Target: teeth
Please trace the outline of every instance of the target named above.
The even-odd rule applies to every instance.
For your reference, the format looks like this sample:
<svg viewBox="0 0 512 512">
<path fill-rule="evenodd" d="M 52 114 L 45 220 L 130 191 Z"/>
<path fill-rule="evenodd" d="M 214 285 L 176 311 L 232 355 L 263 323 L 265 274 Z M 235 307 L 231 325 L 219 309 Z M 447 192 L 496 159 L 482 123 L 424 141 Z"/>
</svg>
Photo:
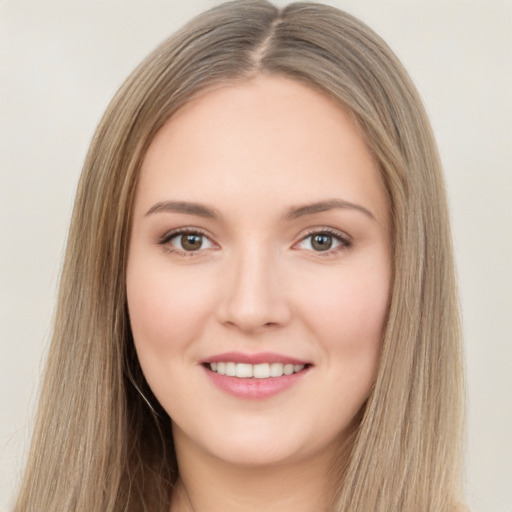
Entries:
<svg viewBox="0 0 512 512">
<path fill-rule="evenodd" d="M 248 378 L 253 377 L 253 366 L 250 364 L 246 364 L 238 363 L 240 364 L 236 364 L 236 374 L 235 372 L 236 377 L 243 378 Z"/>
<path fill-rule="evenodd" d="M 286 364 L 284 367 L 283 373 L 286 375 L 291 375 L 294 371 L 294 365 L 290 364 Z"/>
<path fill-rule="evenodd" d="M 264 379 L 274 377 L 280 377 L 284 375 L 290 375 L 302 371 L 305 365 L 299 365 L 276 363 L 265 363 L 253 365 L 245 363 L 223 362 L 216 363 L 210 363 L 210 369 L 220 375 L 235 376 L 239 378 L 249 378 Z"/>
<path fill-rule="evenodd" d="M 270 364 L 266 363 L 262 363 L 264 364 L 258 364 L 253 366 L 253 376 L 260 379 L 269 378 L 270 376 Z"/>
<path fill-rule="evenodd" d="M 270 376 L 273 377 L 279 377 L 283 375 L 283 364 L 279 363 L 274 363 L 270 364 Z"/>
<path fill-rule="evenodd" d="M 217 363 L 217 373 L 224 375 L 226 374 L 226 363 L 222 362 L 218 362 L 220 363 Z M 212 369 L 213 371 L 213 368 Z"/>
<path fill-rule="evenodd" d="M 236 374 L 236 364 L 232 362 L 227 362 L 226 365 L 226 375 L 229 376 L 235 376 Z"/>
</svg>

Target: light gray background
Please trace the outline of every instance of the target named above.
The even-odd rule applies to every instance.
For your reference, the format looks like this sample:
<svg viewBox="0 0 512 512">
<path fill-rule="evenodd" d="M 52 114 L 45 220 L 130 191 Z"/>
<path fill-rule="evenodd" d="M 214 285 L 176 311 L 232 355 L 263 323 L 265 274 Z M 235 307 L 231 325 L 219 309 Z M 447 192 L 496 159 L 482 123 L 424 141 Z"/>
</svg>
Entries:
<svg viewBox="0 0 512 512">
<path fill-rule="evenodd" d="M 132 68 L 159 42 L 195 14 L 218 3 L 212 0 L 153 1 L 40 1 L 0 0 L 0 443 L 0 508 L 7 510 L 19 477 L 28 445 L 39 380 L 51 326 L 57 283 L 75 188 L 89 140 L 112 95 Z M 453 221 L 465 333 L 469 404 L 466 491 L 475 512 L 512 512 L 512 348 L 512 140 L 512 51 L 512 2 L 508 0 L 466 0 L 437 2 L 426 0 L 341 0 L 328 2 L 361 17 L 387 40 L 411 73 L 429 110 L 445 167 Z"/>
</svg>

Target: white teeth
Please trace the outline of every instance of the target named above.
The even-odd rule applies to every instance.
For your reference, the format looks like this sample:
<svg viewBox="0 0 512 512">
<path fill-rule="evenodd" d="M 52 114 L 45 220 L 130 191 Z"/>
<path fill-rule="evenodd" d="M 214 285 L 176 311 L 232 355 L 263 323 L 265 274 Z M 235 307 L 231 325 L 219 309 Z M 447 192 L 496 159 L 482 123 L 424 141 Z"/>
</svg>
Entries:
<svg viewBox="0 0 512 512">
<path fill-rule="evenodd" d="M 270 364 L 266 363 L 262 363 L 264 364 L 260 364 L 254 365 L 253 370 L 253 376 L 256 378 L 261 378 L 259 379 L 271 377 L 270 376 Z"/>
<path fill-rule="evenodd" d="M 305 365 L 299 365 L 276 363 L 264 363 L 253 365 L 245 363 L 223 362 L 219 362 L 217 363 L 210 363 L 210 369 L 220 375 L 235 376 L 239 378 L 251 378 L 264 379 L 274 377 L 280 377 L 284 375 L 289 375 L 300 372 L 304 369 Z"/>
<path fill-rule="evenodd" d="M 249 378 L 253 376 L 253 367 L 251 364 L 247 364 L 239 363 L 240 364 L 236 364 L 236 377 L 243 378 Z"/>
<path fill-rule="evenodd" d="M 218 362 L 220 363 L 217 363 L 217 373 L 224 375 L 226 374 L 226 363 L 222 362 Z M 212 369 L 213 371 L 213 368 Z"/>
<path fill-rule="evenodd" d="M 229 376 L 235 376 L 236 374 L 236 363 L 232 362 L 227 362 L 226 365 L 226 375 Z"/>
<path fill-rule="evenodd" d="M 294 365 L 290 364 L 286 364 L 284 367 L 283 373 L 286 375 L 290 375 L 293 373 L 294 369 Z"/>
<path fill-rule="evenodd" d="M 274 363 L 270 364 L 270 376 L 273 377 L 279 377 L 283 375 L 283 364 L 279 363 Z"/>
</svg>

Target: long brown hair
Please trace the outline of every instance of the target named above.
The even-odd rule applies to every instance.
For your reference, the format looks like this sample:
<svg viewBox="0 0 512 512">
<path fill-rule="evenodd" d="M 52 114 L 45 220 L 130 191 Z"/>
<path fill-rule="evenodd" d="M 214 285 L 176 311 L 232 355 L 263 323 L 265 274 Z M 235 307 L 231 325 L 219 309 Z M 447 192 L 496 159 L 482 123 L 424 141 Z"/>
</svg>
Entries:
<svg viewBox="0 0 512 512">
<path fill-rule="evenodd" d="M 441 168 L 436 146 L 421 100 L 403 67 L 385 43 L 361 21 L 334 8 L 318 4 L 297 3 L 280 10 L 264 0 L 242 0 L 223 4 L 197 17 L 148 56 L 120 88 L 101 121 L 88 152 L 76 198 L 61 281 L 54 330 L 29 459 L 15 511 L 167 511 L 178 471 L 174 454 L 170 419 L 154 398 L 143 377 L 133 347 L 126 307 L 125 273 L 132 207 L 141 163 L 156 132 L 184 104 L 205 88 L 262 74 L 282 75 L 303 82 L 336 100 L 351 112 L 379 164 L 388 194 L 393 224 L 393 279 L 389 315 L 377 378 L 356 433 L 347 467 L 332 476 L 339 481 L 334 511 L 353 512 L 425 511 L 454 511 L 459 491 L 463 390 L 459 325 L 449 223 Z"/>
</svg>

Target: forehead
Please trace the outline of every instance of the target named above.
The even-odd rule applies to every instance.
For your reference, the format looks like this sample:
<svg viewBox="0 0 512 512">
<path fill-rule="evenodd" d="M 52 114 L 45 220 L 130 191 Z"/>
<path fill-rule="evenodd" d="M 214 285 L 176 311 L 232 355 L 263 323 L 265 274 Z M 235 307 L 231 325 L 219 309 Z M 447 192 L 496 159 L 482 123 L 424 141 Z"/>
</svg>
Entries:
<svg viewBox="0 0 512 512">
<path fill-rule="evenodd" d="M 383 188 L 377 163 L 368 149 L 350 114 L 327 96 L 303 84 L 286 78 L 260 76 L 245 82 L 228 84 L 202 93 L 179 110 L 156 135 L 143 162 L 139 186 L 139 199 L 153 201 L 170 199 L 164 195 L 185 195 L 178 198 L 202 202 L 230 201 L 255 196 L 260 206 L 287 202 L 289 204 L 326 199 L 326 195 L 341 196 L 348 201 L 364 200 L 374 204 L 378 215 L 384 215 Z"/>
</svg>

